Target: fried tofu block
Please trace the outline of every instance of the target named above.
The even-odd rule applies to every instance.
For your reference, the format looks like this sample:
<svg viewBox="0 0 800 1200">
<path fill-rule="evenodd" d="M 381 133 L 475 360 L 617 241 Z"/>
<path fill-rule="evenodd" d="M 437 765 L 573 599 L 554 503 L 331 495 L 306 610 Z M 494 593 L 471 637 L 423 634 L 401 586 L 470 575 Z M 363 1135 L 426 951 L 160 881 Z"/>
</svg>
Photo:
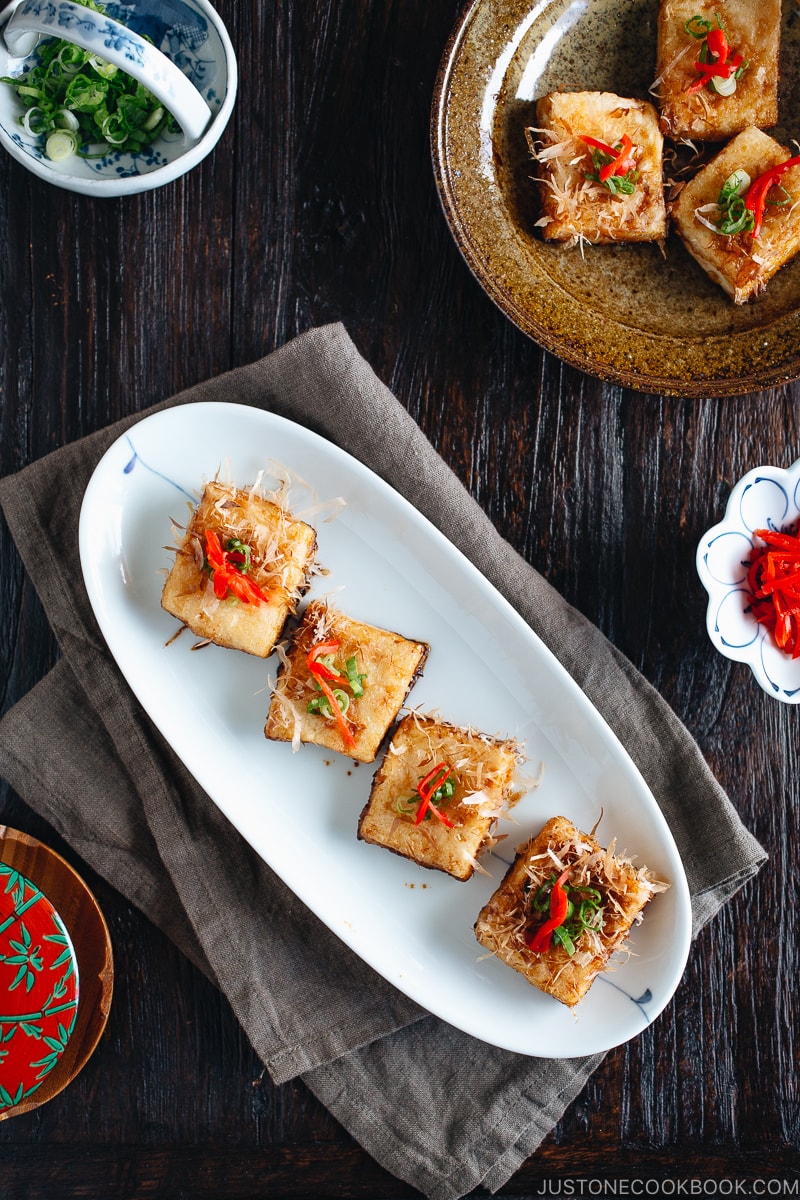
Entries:
<svg viewBox="0 0 800 1200">
<path fill-rule="evenodd" d="M 192 517 L 162 591 L 161 606 L 202 639 L 265 658 L 272 653 L 287 620 L 307 586 L 316 550 L 316 532 L 310 525 L 293 519 L 285 508 L 253 491 L 243 490 L 216 481 L 208 484 Z M 265 598 L 240 599 L 220 582 L 227 572 L 223 566 L 215 590 L 214 576 L 207 559 L 207 530 L 217 537 L 226 557 L 225 562 L 256 587 Z M 225 548 L 235 540 L 243 549 L 230 551 Z M 231 575 L 233 589 L 241 589 L 238 581 Z"/>
<path fill-rule="evenodd" d="M 370 796 L 358 823 L 358 838 L 380 845 L 425 867 L 438 869 L 461 881 L 471 878 L 479 851 L 494 840 L 489 836 L 498 817 L 513 803 L 512 780 L 521 755 L 516 741 L 497 739 L 417 713 L 406 716 L 397 727 L 386 754 L 374 778 Z M 415 823 L 424 799 L 417 786 L 435 771 L 427 786 L 436 785 L 430 802 L 440 815 L 426 807 L 420 824 Z"/>
<path fill-rule="evenodd" d="M 554 92 L 537 101 L 537 128 L 527 132 L 538 170 L 542 215 L 538 224 L 546 241 L 572 242 L 581 239 L 591 243 L 638 242 L 665 239 L 667 228 L 662 165 L 663 141 L 655 108 L 649 103 L 604 92 Z M 598 164 L 593 155 L 593 147 L 581 139 L 588 136 L 615 150 L 627 136 L 632 143 L 630 172 L 626 172 L 627 183 L 615 174 L 606 184 L 588 177 L 598 174 Z"/>
<path fill-rule="evenodd" d="M 497 890 L 482 909 L 474 926 L 478 942 L 541 990 L 568 1006 L 574 1006 L 585 996 L 597 975 L 607 967 L 611 955 L 622 947 L 634 923 L 640 920 L 644 907 L 656 892 L 665 890 L 667 884 L 655 880 L 646 868 L 635 869 L 629 859 L 615 855 L 613 842 L 607 850 L 561 815 L 551 818 L 538 835 L 519 848 L 515 859 Z M 567 866 L 571 868 L 565 886 L 574 906 L 572 930 L 569 916 L 566 921 L 567 939 L 573 933 L 572 952 L 551 934 L 544 949 L 538 952 L 528 944 L 548 917 L 552 884 Z M 576 933 L 574 912 L 580 911 L 582 899 L 590 901 L 584 912 L 592 927 Z"/>
<path fill-rule="evenodd" d="M 350 618 L 325 601 L 314 601 L 309 604 L 276 679 L 265 728 L 265 737 L 275 740 L 314 743 L 367 763 L 374 761 L 380 745 L 427 660 L 429 645 Z M 338 681 L 326 679 L 341 711 L 340 718 L 336 717 L 308 662 L 315 647 L 334 647 L 316 660 L 340 677 Z"/>
<path fill-rule="evenodd" d="M 739 304 L 752 300 L 764 291 L 770 278 L 800 250 L 800 166 L 790 167 L 779 179 L 792 201 L 778 204 L 768 202 L 765 206 L 763 224 L 756 238 L 748 231 L 727 235 L 710 228 L 719 218 L 718 202 L 723 185 L 735 171 L 744 170 L 753 182 L 771 168 L 787 160 L 791 153 L 768 135 L 752 127 L 741 133 L 701 170 L 681 192 L 672 208 L 675 229 L 689 252 L 706 272 Z M 768 199 L 787 200 L 776 184 L 770 191 Z"/>
<path fill-rule="evenodd" d="M 722 141 L 751 126 L 769 128 L 777 124 L 781 5 L 778 0 L 661 0 L 658 17 L 657 52 L 657 88 L 662 133 L 673 139 Z M 744 68 L 731 95 L 720 95 L 705 84 L 695 91 L 688 90 L 702 77 L 694 65 L 702 58 L 704 39 L 687 31 L 687 22 L 698 32 L 703 32 L 696 19 L 708 22 L 711 29 L 719 29 L 718 15 L 729 46 L 727 61 L 740 54 Z M 725 90 L 731 85 L 719 80 Z"/>
</svg>

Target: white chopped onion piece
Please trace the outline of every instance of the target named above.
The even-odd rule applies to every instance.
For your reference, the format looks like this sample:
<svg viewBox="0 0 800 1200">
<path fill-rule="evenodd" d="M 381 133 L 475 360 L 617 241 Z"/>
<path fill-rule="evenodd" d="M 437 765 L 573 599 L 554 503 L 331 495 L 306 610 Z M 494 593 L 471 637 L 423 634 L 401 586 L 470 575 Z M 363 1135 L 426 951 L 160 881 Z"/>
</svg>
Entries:
<svg viewBox="0 0 800 1200">
<path fill-rule="evenodd" d="M 63 161 L 73 156 L 76 152 L 78 143 L 75 133 L 70 130 L 54 130 L 47 138 L 45 149 L 47 157 L 52 161 L 56 162 Z"/>
<path fill-rule="evenodd" d="M 59 127 L 78 132 L 80 125 L 77 117 L 69 108 L 63 107 L 57 111 L 56 122 Z"/>
<path fill-rule="evenodd" d="M 725 97 L 730 97 L 736 92 L 737 86 L 736 74 L 732 74 L 726 78 L 714 77 L 712 81 L 712 85 L 715 92 L 719 95 Z"/>
<path fill-rule="evenodd" d="M 724 182 L 721 192 L 728 193 L 731 197 L 745 195 L 751 184 L 751 178 L 747 171 L 741 168 L 738 168 L 732 172 Z"/>
<path fill-rule="evenodd" d="M 43 109 L 39 106 L 34 106 L 27 110 L 21 119 L 22 127 L 29 136 L 37 136 L 39 131 L 34 127 L 38 119 L 43 115 Z"/>
</svg>

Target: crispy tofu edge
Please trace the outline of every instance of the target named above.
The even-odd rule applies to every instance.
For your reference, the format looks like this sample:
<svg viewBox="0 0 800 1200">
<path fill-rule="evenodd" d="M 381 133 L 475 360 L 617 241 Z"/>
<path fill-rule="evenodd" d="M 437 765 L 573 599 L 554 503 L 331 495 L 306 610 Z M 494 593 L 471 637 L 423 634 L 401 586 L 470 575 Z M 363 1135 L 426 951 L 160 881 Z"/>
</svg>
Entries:
<svg viewBox="0 0 800 1200">
<path fill-rule="evenodd" d="M 683 28 L 686 21 L 698 14 L 714 21 L 720 3 L 690 0 L 685 5 L 672 0 L 660 0 L 657 22 L 656 78 L 659 82 L 660 127 L 664 135 L 674 140 L 688 139 L 722 143 L 751 125 L 767 130 L 778 123 L 778 105 L 781 25 L 780 0 L 760 0 L 765 25 L 771 30 L 771 41 L 767 48 L 769 63 L 763 66 L 764 83 L 758 92 L 754 89 L 757 79 L 754 74 L 743 98 L 741 86 L 732 97 L 715 97 L 706 91 L 687 97 L 685 89 L 694 78 L 692 42 L 687 43 Z M 734 53 L 742 42 L 735 29 L 731 38 Z M 753 57 L 747 40 L 745 60 Z"/>
<path fill-rule="evenodd" d="M 205 582 L 188 549 L 192 539 L 209 527 L 216 527 L 205 519 L 207 509 L 214 507 L 208 495 L 216 487 L 225 490 L 224 486 L 214 481 L 207 484 L 190 520 L 180 546 L 176 547 L 175 560 L 166 577 L 160 599 L 161 608 L 179 621 L 197 637 L 226 649 L 238 650 L 265 659 L 271 654 L 299 600 L 308 589 L 317 547 L 316 531 L 312 526 L 284 512 L 290 526 L 303 534 L 291 540 L 301 551 L 293 555 L 294 574 L 299 578 L 293 596 L 271 597 L 268 605 L 219 607 L 214 613 L 206 613 L 202 607 Z M 273 501 L 257 496 L 256 500 L 271 509 L 280 508 Z M 249 495 L 246 489 L 235 489 L 236 496 Z"/>
<path fill-rule="evenodd" d="M 419 850 L 412 846 L 404 848 L 381 835 L 379 830 L 381 815 L 375 811 L 378 790 L 391 774 L 384 770 L 391 752 L 389 748 L 374 776 L 369 796 L 360 815 L 357 828 L 357 837 L 366 843 L 381 847 L 424 868 L 438 870 L 461 882 L 471 878 L 475 870 L 474 861 L 464 860 L 462 870 L 456 870 L 446 865 L 447 859 L 437 852 L 437 844 L 430 842 L 421 835 Z M 463 839 L 472 859 L 476 859 L 489 839 L 497 817 L 477 814 L 461 826 L 461 830 L 469 830 L 471 836 Z M 397 737 L 416 724 L 442 728 L 464 735 L 470 732 L 448 722 L 415 714 L 409 714 L 401 720 L 392 732 L 390 747 Z M 518 748 L 512 739 L 489 738 L 487 743 L 494 749 L 506 752 L 510 755 L 508 778 L 502 790 L 502 801 L 507 802 L 513 780 Z M 373 818 L 373 833 L 369 828 L 369 818 Z"/>
<path fill-rule="evenodd" d="M 585 966 L 575 963 L 561 946 L 552 946 L 544 953 L 531 957 L 515 946 L 502 948 L 497 941 L 498 911 L 510 911 L 517 905 L 526 875 L 525 864 L 531 856 L 544 852 L 549 844 L 563 843 L 576 835 L 599 850 L 603 849 L 596 840 L 578 829 L 567 818 L 557 816 L 550 819 L 539 833 L 520 846 L 501 883 L 480 911 L 474 925 L 475 936 L 480 944 L 539 990 L 569 1007 L 573 1007 L 585 997 L 597 976 L 604 970 L 614 953 L 622 947 L 639 915 L 651 897 L 647 896 L 641 904 L 627 905 L 624 920 L 617 917 L 615 933 L 611 944 L 595 954 Z"/>
<path fill-rule="evenodd" d="M 630 107 L 636 130 L 632 135 L 635 143 L 637 131 L 643 152 L 641 176 L 633 197 L 615 197 L 599 189 L 583 205 L 584 213 L 580 212 L 580 201 L 576 199 L 577 215 L 559 214 L 553 198 L 551 181 L 556 177 L 557 163 L 537 163 L 537 178 L 542 216 L 548 218 L 548 224 L 541 227 L 541 235 L 544 241 L 571 243 L 579 239 L 596 245 L 631 242 L 663 242 L 669 232 L 663 182 L 663 140 L 655 107 L 650 102 L 622 97 L 613 93 L 584 91 L 579 92 L 552 92 L 540 98 L 536 105 L 536 126 L 552 131 L 558 142 L 562 137 L 573 140 L 578 136 L 570 130 L 583 109 L 587 110 L 586 120 L 580 123 L 603 141 L 604 129 L 616 108 Z M 577 182 L 581 173 L 571 167 L 566 174 Z"/>
<path fill-rule="evenodd" d="M 747 235 L 710 240 L 714 236 L 697 222 L 694 214 L 698 207 L 715 199 L 721 185 L 731 172 L 738 168 L 746 170 L 754 177 L 790 156 L 789 151 L 769 135 L 758 129 L 751 127 L 742 131 L 722 148 L 693 178 L 681 192 L 672 206 L 672 221 L 677 235 L 689 254 L 715 283 L 738 305 L 750 302 L 763 293 L 770 279 L 800 251 L 800 216 L 786 240 L 786 252 L 773 255 L 765 254 L 761 262 L 757 259 L 758 243 L 754 245 L 755 254 L 748 253 Z M 768 210 L 765 226 L 770 219 Z"/>
<path fill-rule="evenodd" d="M 374 762 L 409 694 L 422 674 L 430 652 L 430 644 L 408 638 L 397 632 L 354 620 L 345 614 L 333 614 L 341 616 L 354 625 L 398 639 L 416 653 L 414 668 L 407 677 L 405 689 L 401 694 L 394 710 L 388 717 L 380 737 L 376 739 L 369 723 L 355 737 L 355 747 L 347 748 L 336 724 L 318 721 L 309 722 L 301 732 L 300 739 L 303 744 L 316 745 L 366 764 Z M 279 682 L 291 669 L 295 656 L 304 652 L 297 646 L 304 630 L 309 628 L 314 605 L 325 603 L 314 600 L 292 635 L 292 646 L 279 667 L 271 698 L 263 733 L 268 740 L 291 742 L 293 735 L 290 723 L 281 718 L 284 702 L 280 699 Z M 369 748 L 359 747 L 359 741 Z M 307 729 L 314 732 L 306 736 Z"/>
</svg>

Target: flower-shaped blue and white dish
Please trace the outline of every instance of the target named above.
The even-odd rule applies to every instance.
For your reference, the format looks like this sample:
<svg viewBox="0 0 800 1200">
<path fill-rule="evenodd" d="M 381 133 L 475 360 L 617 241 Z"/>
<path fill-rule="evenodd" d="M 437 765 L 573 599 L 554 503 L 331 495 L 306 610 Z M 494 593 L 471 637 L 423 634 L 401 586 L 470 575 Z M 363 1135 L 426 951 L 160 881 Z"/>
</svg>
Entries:
<svg viewBox="0 0 800 1200">
<path fill-rule="evenodd" d="M 227 30 L 208 0 L 112 0 L 93 8 L 68 0 L 13 0 L 0 14 L 0 144 L 33 174 L 64 189 L 95 196 L 115 197 L 151 190 L 180 177 L 204 159 L 217 144 L 230 118 L 237 91 L 237 61 Z M 50 92 L 45 100 L 36 99 L 29 72 L 42 68 L 43 56 L 55 42 L 78 55 L 56 63 L 65 81 L 76 71 L 102 89 L 113 78 L 146 89 L 153 104 L 143 128 L 150 136 L 136 140 L 126 137 L 125 116 L 114 126 L 118 113 L 112 110 L 98 138 L 88 138 L 80 116 L 88 106 L 58 98 L 56 111 L 43 114 L 42 106 L 54 108 Z M 53 151 L 47 134 L 55 132 L 61 143 L 58 154 Z M 70 138 L 74 144 L 64 149 L 63 143 Z"/>
<path fill-rule="evenodd" d="M 800 704 L 800 658 L 794 658 L 779 648 L 768 629 L 757 621 L 752 610 L 748 574 L 754 551 L 761 545 L 756 530 L 796 533 L 800 519 L 800 464 L 800 459 L 787 469 L 762 465 L 747 473 L 732 489 L 724 518 L 704 534 L 698 546 L 696 564 L 700 579 L 708 593 L 707 630 L 713 645 L 725 657 L 748 665 L 760 686 L 771 696 L 787 704 Z"/>
</svg>

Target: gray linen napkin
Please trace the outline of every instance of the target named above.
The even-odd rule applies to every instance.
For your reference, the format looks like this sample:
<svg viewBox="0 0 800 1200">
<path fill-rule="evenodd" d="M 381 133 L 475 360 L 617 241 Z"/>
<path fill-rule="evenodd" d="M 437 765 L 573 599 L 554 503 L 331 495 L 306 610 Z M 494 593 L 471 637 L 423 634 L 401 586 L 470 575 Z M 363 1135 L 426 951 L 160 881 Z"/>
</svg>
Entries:
<svg viewBox="0 0 800 1200">
<path fill-rule="evenodd" d="M 298 1075 L 379 1163 L 435 1200 L 455 1200 L 479 1185 L 499 1189 L 539 1144 L 580 1090 L 603 1056 L 562 1061 L 531 1059 L 484 1045 L 420 1010 L 362 963 L 303 906 L 228 824 L 144 716 L 115 667 L 96 626 L 82 583 L 77 544 L 78 514 L 84 488 L 101 454 L 136 417 L 64 448 L 0 482 L 0 504 L 63 652 L 57 666 L 0 721 L 0 770 L 22 797 L 57 829 L 80 856 L 155 922 L 223 989 L 252 1044 L 276 1083 Z M 253 405 L 295 420 L 334 440 L 402 492 L 460 548 L 519 611 L 580 684 L 631 753 L 666 815 L 684 862 L 692 896 L 695 933 L 759 867 L 766 857 L 709 771 L 691 737 L 662 699 L 621 654 L 506 544 L 387 388 L 375 377 L 339 324 L 305 333 L 263 360 L 187 390 L 165 404 L 214 400 Z"/>
</svg>

